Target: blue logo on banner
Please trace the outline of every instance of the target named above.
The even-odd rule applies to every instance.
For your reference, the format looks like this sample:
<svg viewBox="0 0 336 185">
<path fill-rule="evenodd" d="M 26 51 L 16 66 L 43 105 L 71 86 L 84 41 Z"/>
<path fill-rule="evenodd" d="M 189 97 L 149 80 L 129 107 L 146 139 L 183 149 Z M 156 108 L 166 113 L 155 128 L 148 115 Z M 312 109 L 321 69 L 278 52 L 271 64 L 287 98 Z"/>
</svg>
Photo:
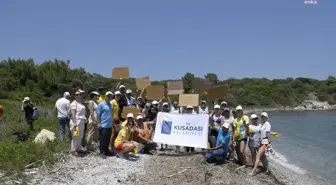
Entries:
<svg viewBox="0 0 336 185">
<path fill-rule="evenodd" d="M 161 133 L 164 134 L 170 135 L 172 130 L 172 121 L 167 121 L 163 120 L 162 123 Z"/>
</svg>

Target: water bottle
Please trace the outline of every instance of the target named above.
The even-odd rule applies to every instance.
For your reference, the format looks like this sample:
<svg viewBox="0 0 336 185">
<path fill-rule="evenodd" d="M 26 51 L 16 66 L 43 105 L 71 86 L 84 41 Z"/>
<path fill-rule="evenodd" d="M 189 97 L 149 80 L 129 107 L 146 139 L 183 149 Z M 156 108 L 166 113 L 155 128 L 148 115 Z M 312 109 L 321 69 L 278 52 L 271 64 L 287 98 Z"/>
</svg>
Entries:
<svg viewBox="0 0 336 185">
<path fill-rule="evenodd" d="M 77 127 L 76 127 L 73 132 L 73 135 L 74 137 L 79 136 L 79 132 Z"/>
</svg>

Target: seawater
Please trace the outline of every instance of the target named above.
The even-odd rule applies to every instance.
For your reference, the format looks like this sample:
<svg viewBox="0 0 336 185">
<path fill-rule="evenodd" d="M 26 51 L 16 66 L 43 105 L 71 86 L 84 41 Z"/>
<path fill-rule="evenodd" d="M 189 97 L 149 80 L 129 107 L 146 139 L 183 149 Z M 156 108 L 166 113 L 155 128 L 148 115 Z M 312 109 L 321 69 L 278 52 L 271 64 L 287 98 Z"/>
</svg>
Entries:
<svg viewBox="0 0 336 185">
<path fill-rule="evenodd" d="M 287 168 L 295 173 L 312 177 L 317 179 L 326 180 L 332 184 L 336 184 L 336 115 L 336 111 L 306 111 L 304 112 L 269 112 L 270 120 L 272 127 L 272 131 L 276 131 L 280 133 L 279 138 L 272 137 L 272 146 L 276 152 L 275 156 L 269 156 L 272 160 Z"/>
</svg>

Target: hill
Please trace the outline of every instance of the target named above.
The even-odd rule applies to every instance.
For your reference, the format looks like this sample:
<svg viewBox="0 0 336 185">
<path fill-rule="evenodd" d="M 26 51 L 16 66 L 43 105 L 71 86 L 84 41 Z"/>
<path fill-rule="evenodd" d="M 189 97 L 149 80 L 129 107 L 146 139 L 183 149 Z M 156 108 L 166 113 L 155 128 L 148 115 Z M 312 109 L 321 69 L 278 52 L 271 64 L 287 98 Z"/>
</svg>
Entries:
<svg viewBox="0 0 336 185">
<path fill-rule="evenodd" d="M 68 91 L 72 92 L 79 88 L 89 92 L 100 87 L 111 88 L 116 87 L 119 81 L 94 73 L 93 74 L 86 72 L 84 68 L 71 69 L 69 66 L 70 62 L 60 60 L 46 61 L 41 64 L 35 64 L 33 59 L 22 60 L 10 59 L 0 62 L 0 74 L 2 78 L 0 82 L 0 99 L 9 99 L 17 101 L 21 101 L 24 96 L 30 96 L 37 104 L 52 104 L 63 92 Z M 281 79 L 251 78 L 237 79 L 231 78 L 224 80 L 218 79 L 217 74 L 209 73 L 203 77 L 212 81 L 213 86 L 222 85 L 229 85 L 229 91 L 228 96 L 224 99 L 232 106 L 239 104 L 247 106 L 267 106 L 271 107 L 286 106 L 295 106 L 306 100 L 328 101 L 331 105 L 336 103 L 336 77 L 330 76 L 325 80 L 319 80 L 301 77 L 296 79 L 292 78 Z M 174 80 L 183 80 L 184 84 L 185 93 L 190 93 L 192 89 L 192 80 L 197 77 L 188 71 L 181 79 Z M 135 79 L 131 79 L 123 80 L 122 83 L 135 92 Z M 153 81 L 152 84 L 163 84 L 166 88 L 168 79 L 163 81 Z M 201 100 L 207 97 L 201 96 Z"/>
</svg>

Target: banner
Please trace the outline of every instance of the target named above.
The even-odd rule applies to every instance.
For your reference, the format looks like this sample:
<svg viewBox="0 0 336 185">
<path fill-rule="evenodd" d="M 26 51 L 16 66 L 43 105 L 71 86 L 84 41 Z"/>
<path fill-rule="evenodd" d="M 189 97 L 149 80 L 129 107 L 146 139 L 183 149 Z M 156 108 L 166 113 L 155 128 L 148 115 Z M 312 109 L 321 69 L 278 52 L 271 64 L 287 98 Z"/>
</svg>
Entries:
<svg viewBox="0 0 336 185">
<path fill-rule="evenodd" d="M 154 142 L 159 143 L 173 145 L 193 147 L 204 148 L 208 148 L 208 132 L 209 116 L 205 114 L 176 114 L 159 112 L 157 116 L 156 126 L 155 129 Z"/>
</svg>

